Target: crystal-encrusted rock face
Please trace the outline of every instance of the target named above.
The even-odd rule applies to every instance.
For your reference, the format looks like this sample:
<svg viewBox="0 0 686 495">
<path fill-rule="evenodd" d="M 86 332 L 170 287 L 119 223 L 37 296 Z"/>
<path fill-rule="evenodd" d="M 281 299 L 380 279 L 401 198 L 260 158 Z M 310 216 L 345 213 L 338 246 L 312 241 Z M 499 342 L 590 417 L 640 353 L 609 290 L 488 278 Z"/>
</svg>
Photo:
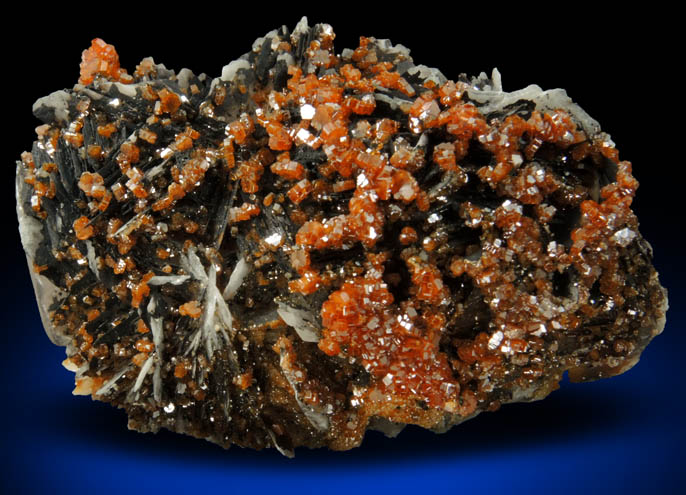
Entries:
<svg viewBox="0 0 686 495">
<path fill-rule="evenodd" d="M 290 33 L 285 27 L 257 40 L 249 53 L 226 66 L 215 80 L 183 69 L 177 74 L 145 58 L 131 75 L 121 68 L 114 48 L 97 39 L 84 53 L 78 85 L 37 100 L 33 113 L 43 121 L 32 149 L 17 164 L 17 206 L 20 228 L 45 329 L 53 342 L 66 347 L 64 366 L 76 373 L 75 392 L 126 409 L 130 427 L 140 431 L 174 430 L 227 446 L 274 447 L 289 455 L 296 446 L 348 449 L 359 445 L 368 426 L 394 435 L 407 422 L 439 431 L 505 403 L 540 399 L 555 389 L 565 370 L 574 381 L 618 375 L 634 365 L 648 342 L 664 328 L 667 301 L 630 205 L 638 184 L 601 127 L 560 90 L 543 91 L 535 85 L 510 93 L 502 91 L 499 72 L 450 82 L 437 70 L 414 64 L 405 47 L 365 37 L 356 49 L 334 53 L 332 27 L 302 22 Z"/>
</svg>

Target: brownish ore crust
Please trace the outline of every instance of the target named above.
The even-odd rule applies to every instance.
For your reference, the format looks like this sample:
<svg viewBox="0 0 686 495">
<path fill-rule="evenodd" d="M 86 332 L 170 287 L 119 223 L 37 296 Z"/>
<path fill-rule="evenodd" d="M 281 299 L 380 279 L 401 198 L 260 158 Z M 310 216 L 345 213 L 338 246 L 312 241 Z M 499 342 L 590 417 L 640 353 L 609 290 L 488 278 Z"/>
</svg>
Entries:
<svg viewBox="0 0 686 495">
<path fill-rule="evenodd" d="M 298 446 L 349 449 L 359 445 L 368 427 L 394 434 L 406 423 L 439 431 L 508 402 L 537 400 L 555 390 L 565 370 L 575 382 L 617 375 L 632 367 L 649 341 L 664 328 L 667 300 L 630 206 L 638 185 L 607 134 L 560 90 L 545 92 L 533 86 L 512 94 L 501 91 L 499 74 L 449 81 L 437 70 L 414 65 L 406 48 L 364 36 L 356 49 L 335 54 L 331 26 L 301 23 L 290 33 L 285 27 L 257 40 L 250 53 L 226 66 L 218 79 L 170 70 L 145 58 L 131 74 L 121 67 L 114 47 L 97 38 L 83 54 L 78 85 L 36 101 L 33 113 L 43 121 L 32 149 L 17 164 L 17 205 L 20 227 L 45 328 L 52 341 L 67 348 L 66 367 L 76 373 L 75 392 L 126 409 L 130 427 L 139 431 L 174 430 L 227 446 L 275 447 L 288 456 Z"/>
</svg>

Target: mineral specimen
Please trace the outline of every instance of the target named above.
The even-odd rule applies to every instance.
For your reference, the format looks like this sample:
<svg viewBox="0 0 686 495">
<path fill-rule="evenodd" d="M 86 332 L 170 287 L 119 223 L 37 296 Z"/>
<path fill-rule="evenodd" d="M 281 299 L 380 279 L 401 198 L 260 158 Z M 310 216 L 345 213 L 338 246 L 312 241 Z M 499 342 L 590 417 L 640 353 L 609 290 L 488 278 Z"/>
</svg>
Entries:
<svg viewBox="0 0 686 495">
<path fill-rule="evenodd" d="M 16 188 L 19 225 L 45 330 L 54 343 L 66 347 L 65 367 L 77 374 L 74 392 L 124 408 L 131 428 L 144 432 L 166 428 L 227 446 L 274 447 L 288 456 L 296 446 L 348 449 L 359 445 L 368 427 L 393 434 L 409 423 L 440 431 L 509 402 L 539 400 L 556 388 L 565 370 L 574 381 L 617 375 L 635 365 L 644 347 L 664 328 L 667 300 L 651 262 L 651 248 L 641 236 L 630 205 L 638 184 L 607 134 L 561 90 L 542 91 L 537 85 L 509 93 L 502 90 L 499 73 L 449 81 L 438 70 L 414 64 L 406 47 L 363 36 L 357 48 L 335 55 L 330 25 L 308 26 L 305 18 L 290 32 L 284 27 L 257 40 L 249 53 L 225 66 L 216 80 L 184 69 L 177 74 L 147 58 L 130 74 L 120 66 L 115 48 L 97 38 L 83 54 L 79 82 L 70 90 L 58 91 L 34 103 L 38 139 L 17 165 Z"/>
</svg>

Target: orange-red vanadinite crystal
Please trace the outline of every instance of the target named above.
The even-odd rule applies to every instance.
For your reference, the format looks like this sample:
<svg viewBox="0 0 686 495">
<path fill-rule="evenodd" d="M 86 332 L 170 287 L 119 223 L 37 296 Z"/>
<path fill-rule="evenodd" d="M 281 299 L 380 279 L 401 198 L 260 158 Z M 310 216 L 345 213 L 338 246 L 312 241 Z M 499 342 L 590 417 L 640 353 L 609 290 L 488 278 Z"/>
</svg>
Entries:
<svg viewBox="0 0 686 495">
<path fill-rule="evenodd" d="M 415 65 L 404 47 L 364 36 L 356 49 L 335 53 L 331 26 L 302 22 L 291 32 L 285 27 L 257 40 L 252 51 L 223 68 L 221 77 L 212 80 L 183 69 L 177 74 L 145 58 L 130 75 L 121 65 L 114 47 L 97 38 L 83 54 L 78 84 L 37 101 L 33 111 L 43 122 L 31 153 L 24 153 L 17 165 L 17 194 L 20 229 L 48 336 L 68 351 L 64 365 L 77 374 L 75 392 L 125 408 L 132 428 L 145 432 L 166 428 L 204 438 L 224 446 L 275 447 L 288 456 L 296 446 L 348 449 L 360 444 L 368 426 L 392 434 L 406 423 L 441 430 L 509 402 L 540 399 L 555 389 L 565 370 L 574 381 L 613 376 L 635 365 L 644 347 L 664 326 L 667 301 L 630 206 L 638 185 L 607 134 L 561 90 L 543 91 L 535 85 L 509 94 L 501 89 L 499 73 L 449 81 L 438 70 Z"/>
</svg>

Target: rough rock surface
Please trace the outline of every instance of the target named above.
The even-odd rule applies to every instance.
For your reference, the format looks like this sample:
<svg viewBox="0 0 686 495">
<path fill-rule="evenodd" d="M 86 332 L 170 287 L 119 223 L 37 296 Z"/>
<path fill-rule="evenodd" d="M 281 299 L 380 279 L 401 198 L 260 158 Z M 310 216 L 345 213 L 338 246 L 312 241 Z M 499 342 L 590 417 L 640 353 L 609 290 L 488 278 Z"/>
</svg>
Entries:
<svg viewBox="0 0 686 495">
<path fill-rule="evenodd" d="M 607 134 L 561 90 L 544 91 L 535 85 L 510 93 L 502 91 L 499 72 L 449 82 L 438 70 L 414 64 L 406 47 L 364 37 L 356 49 L 335 53 L 330 25 L 308 26 L 304 18 L 291 33 L 284 27 L 257 40 L 249 53 L 226 66 L 216 80 L 182 69 L 178 74 L 145 58 L 130 76 L 119 64 L 115 48 L 97 39 L 83 54 L 79 83 L 36 101 L 33 113 L 43 121 L 32 149 L 17 164 L 17 209 L 20 229 L 45 329 L 52 342 L 67 348 L 64 366 L 76 373 L 75 392 L 126 409 L 130 427 L 143 432 L 166 428 L 227 446 L 273 447 L 290 456 L 296 446 L 348 449 L 359 445 L 368 427 L 394 435 L 407 423 L 440 431 L 509 402 L 541 399 L 554 390 L 566 370 L 574 381 L 619 375 L 635 364 L 648 342 L 663 330 L 668 300 L 651 263 L 651 247 L 642 237 L 630 205 L 638 184 Z"/>
</svg>

